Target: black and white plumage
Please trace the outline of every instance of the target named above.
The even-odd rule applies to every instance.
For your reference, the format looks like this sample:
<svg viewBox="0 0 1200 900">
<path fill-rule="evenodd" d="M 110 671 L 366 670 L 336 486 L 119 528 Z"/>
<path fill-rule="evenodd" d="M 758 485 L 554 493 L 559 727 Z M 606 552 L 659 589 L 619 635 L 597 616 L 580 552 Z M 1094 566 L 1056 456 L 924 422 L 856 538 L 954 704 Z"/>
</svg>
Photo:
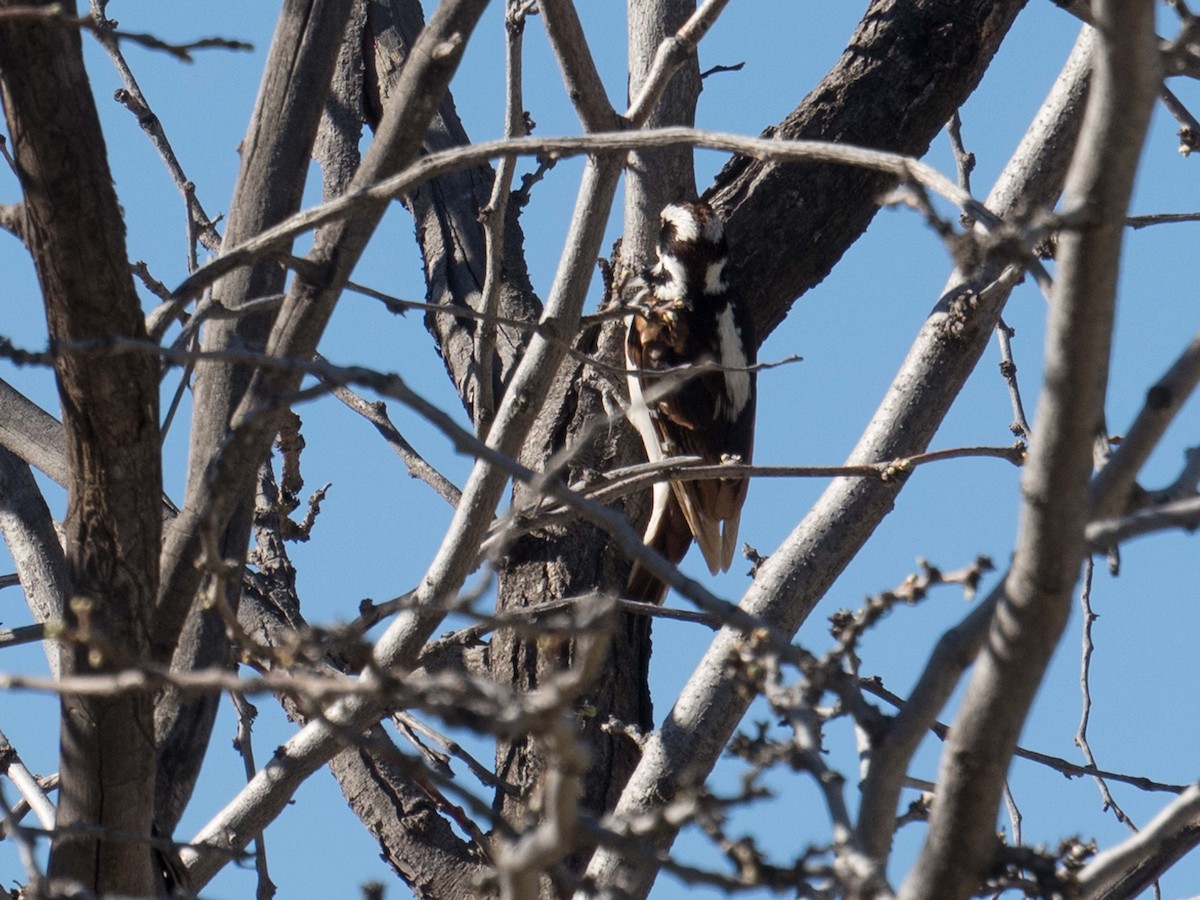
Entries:
<svg viewBox="0 0 1200 900">
<path fill-rule="evenodd" d="M 629 417 L 640 433 L 650 462 L 678 455 L 698 456 L 712 463 L 752 460 L 756 387 L 753 366 L 757 352 L 749 312 L 726 284 L 727 247 L 722 222 L 706 203 L 673 203 L 662 210 L 657 264 L 639 279 L 627 315 L 626 361 L 631 402 Z M 740 517 L 748 486 L 746 478 L 656 483 L 645 541 L 675 563 L 681 560 L 694 537 L 712 574 L 729 568 L 735 551 Z M 661 603 L 666 587 L 636 563 L 626 590 L 630 597 Z M 704 364 L 715 366 L 696 374 L 687 367 Z"/>
</svg>

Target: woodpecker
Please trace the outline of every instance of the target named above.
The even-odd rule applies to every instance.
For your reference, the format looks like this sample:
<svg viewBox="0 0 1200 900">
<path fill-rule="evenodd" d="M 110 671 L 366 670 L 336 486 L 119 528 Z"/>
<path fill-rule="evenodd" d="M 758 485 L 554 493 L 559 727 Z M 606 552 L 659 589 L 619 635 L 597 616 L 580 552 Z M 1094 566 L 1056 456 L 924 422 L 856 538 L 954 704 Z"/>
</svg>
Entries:
<svg viewBox="0 0 1200 900">
<path fill-rule="evenodd" d="M 711 463 L 752 462 L 756 397 L 756 344 L 748 309 L 726 284 L 727 246 L 720 217 L 704 202 L 671 203 L 661 211 L 656 265 L 634 280 L 627 305 L 626 370 L 631 402 L 628 416 L 639 432 L 651 463 L 677 455 L 697 456 Z M 652 511 L 644 541 L 676 564 L 682 559 L 694 537 L 712 574 L 730 568 L 748 483 L 744 476 L 712 480 L 663 482 L 654 485 Z M 635 563 L 625 593 L 634 599 L 662 603 L 667 586 Z"/>
</svg>

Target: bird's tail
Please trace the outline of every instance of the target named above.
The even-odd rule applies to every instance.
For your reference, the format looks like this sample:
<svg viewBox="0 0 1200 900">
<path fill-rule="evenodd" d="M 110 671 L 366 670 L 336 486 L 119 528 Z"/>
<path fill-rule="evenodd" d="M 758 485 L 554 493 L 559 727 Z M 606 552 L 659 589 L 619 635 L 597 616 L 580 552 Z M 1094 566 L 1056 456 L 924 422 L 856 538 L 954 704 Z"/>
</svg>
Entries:
<svg viewBox="0 0 1200 900">
<path fill-rule="evenodd" d="M 673 564 L 678 564 L 686 553 L 692 540 L 692 534 L 683 511 L 678 502 L 673 491 L 666 484 L 655 486 L 654 511 L 644 537 L 645 544 L 657 551 Z M 635 562 L 628 579 L 625 594 L 629 599 L 661 605 L 667 593 L 667 585 L 639 563 Z"/>
</svg>

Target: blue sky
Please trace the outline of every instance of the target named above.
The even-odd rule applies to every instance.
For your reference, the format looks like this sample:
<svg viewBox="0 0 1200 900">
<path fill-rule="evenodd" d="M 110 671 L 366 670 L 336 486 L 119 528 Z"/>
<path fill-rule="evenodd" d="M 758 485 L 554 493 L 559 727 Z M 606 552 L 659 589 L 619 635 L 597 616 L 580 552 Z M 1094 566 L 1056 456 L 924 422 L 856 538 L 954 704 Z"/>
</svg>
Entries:
<svg viewBox="0 0 1200 900">
<path fill-rule="evenodd" d="M 805 362 L 762 374 L 756 460 L 764 464 L 829 465 L 844 460 L 945 282 L 951 261 L 935 235 L 910 211 L 884 210 L 826 281 L 804 296 L 759 353 L 762 360 L 800 354 Z M 1196 641 L 1200 574 L 1194 536 L 1169 534 L 1124 547 L 1121 578 L 1096 574 L 1091 742 L 1102 767 L 1173 783 L 1197 778 L 1192 748 L 1200 737 Z M 310 543 L 293 548 L 305 612 L 314 623 L 349 620 L 363 597 L 385 600 L 415 585 L 434 551 L 451 510 L 406 472 L 369 427 L 330 398 L 304 406 L 308 488 L 334 482 Z M 215 34 L 253 42 L 254 53 L 203 52 L 191 66 L 130 45 L 124 51 L 210 215 L 226 208 L 237 171 L 237 148 L 252 107 L 278 5 L 224 0 L 194 4 L 111 1 L 108 12 L 125 27 L 179 42 Z M 902 581 L 920 556 L 950 570 L 988 553 L 1002 570 L 1014 544 L 1019 472 L 997 460 L 958 460 L 924 468 L 911 479 L 893 512 L 801 631 L 798 640 L 819 653 L 827 646 L 826 617 Z M 754 134 L 789 111 L 839 56 L 865 5 L 759 0 L 731 4 L 701 49 L 701 66 L 746 62 L 744 70 L 707 79 L 697 115 L 701 127 Z M 1199 323 L 1191 261 L 1196 224 L 1132 231 L 1126 245 L 1108 411 L 1110 432 L 1126 429 L 1148 388 L 1182 348 Z M 1019 139 L 1069 52 L 1079 27 L 1069 15 L 1044 0 L 1026 9 L 963 115 L 963 139 L 976 156 L 975 191 L 982 198 Z M 378 858 L 375 842 L 347 810 L 331 777 L 324 770 L 308 782 L 266 837 L 279 897 L 353 896 L 359 883 L 378 878 L 395 898 L 409 893 Z M 105 55 L 84 39 L 117 185 L 126 214 L 130 259 L 145 259 L 158 279 L 176 285 L 186 273 L 183 205 L 163 166 L 131 115 L 109 98 L 120 82 Z M 393 370 L 457 415 L 461 411 L 419 316 L 392 317 L 369 299 L 346 295 L 320 349 L 333 360 Z M 1101 806 L 1095 785 L 1017 761 L 1011 778 L 1027 842 L 1048 844 L 1075 833 L 1109 846 L 1127 833 Z M 937 637 L 969 608 L 958 590 L 944 587 L 919 606 L 895 610 L 863 643 L 863 669 L 902 695 L 912 685 Z M 476 140 L 499 136 L 503 126 L 502 4 L 492 3 L 452 88 L 468 131 Z M 1081 763 L 1072 741 L 1079 717 L 1079 615 L 1074 616 L 1021 741 L 1025 746 Z M 818 796 L 803 779 L 772 777 L 781 800 L 734 816 L 734 830 L 770 830 L 761 840 L 782 858 L 827 836 L 827 820 Z M 1132 209 L 1135 214 L 1190 211 L 1200 206 L 1194 165 L 1176 152 L 1175 123 L 1158 109 Z M 935 447 L 1010 443 L 1010 407 L 992 346 L 934 442 Z M 575 196 L 579 163 L 566 160 L 539 185 L 523 221 L 535 289 L 547 294 Z M 409 217 L 397 204 L 387 216 L 354 279 L 397 296 L 422 299 L 424 286 Z M 751 486 L 741 538 L 768 554 L 787 535 L 823 488 L 825 481 L 775 481 Z M 15 240 L 0 233 L 0 300 L 6 312 L 0 333 L 25 347 L 44 347 L 45 327 L 31 266 Z M 526 31 L 526 103 L 542 136 L 580 131 L 536 19 Z M 56 769 L 55 700 L 0 693 L 0 725 L 36 772 Z M 708 644 L 694 625 L 657 624 L 652 682 L 660 717 Z M 217 725 L 207 772 L 179 834 L 186 838 L 226 802 L 242 779 L 240 761 L 230 749 L 235 724 L 227 711 Z M 1037 397 L 1045 301 L 1032 284 L 1017 288 L 1007 310 L 1029 418 Z M 624 97 L 624 7 L 611 1 L 578 3 L 612 99 Z M 1185 445 L 1197 443 L 1200 406 L 1194 398 L 1144 472 L 1144 485 L 1156 488 L 1176 477 Z M 471 461 L 454 454 L 445 439 L 403 409 L 391 409 L 400 431 L 448 476 L 461 485 Z M 0 364 L 0 375 L 54 412 L 57 406 L 51 373 Z M 265 696 L 255 738 L 260 761 L 293 730 Z M 182 496 L 187 409 L 167 439 L 167 491 Z M 206 898 L 251 897 L 254 873 L 230 868 L 208 887 Z M 841 722 L 828 731 L 829 758 L 854 781 L 854 738 Z M 1170 798 L 1115 787 L 1113 793 L 1137 823 L 1143 823 Z M 734 600 L 746 589 L 745 565 L 712 580 L 696 555 L 684 567 Z M 1190 861 L 1164 882 L 1164 897 L 1195 893 L 1200 863 Z M 25 672 L 45 665 L 36 647 L 0 656 L 0 670 Z M 922 829 L 912 825 L 899 834 L 895 877 L 913 857 Z M 11 842 L 0 843 L 0 886 L 23 880 Z M 16 589 L 0 597 L 4 628 L 29 620 Z M 939 747 L 932 738 L 913 764 L 912 775 L 933 778 Z M 653 897 L 704 896 L 663 875 Z M 702 187 L 725 159 L 704 151 L 696 159 Z M 711 861 L 712 853 L 686 833 L 677 847 L 694 859 Z M 945 172 L 954 172 L 944 136 L 926 158 Z M 15 183 L 6 169 L 0 172 L 0 203 L 17 200 Z M 61 514 L 66 498 L 48 486 L 51 507 Z M 726 764 L 717 782 L 730 787 L 738 769 Z M 1174 83 L 1186 103 L 1196 92 Z M 746 723 L 768 714 L 755 706 Z M 314 175 L 306 203 L 319 194 Z"/>
</svg>

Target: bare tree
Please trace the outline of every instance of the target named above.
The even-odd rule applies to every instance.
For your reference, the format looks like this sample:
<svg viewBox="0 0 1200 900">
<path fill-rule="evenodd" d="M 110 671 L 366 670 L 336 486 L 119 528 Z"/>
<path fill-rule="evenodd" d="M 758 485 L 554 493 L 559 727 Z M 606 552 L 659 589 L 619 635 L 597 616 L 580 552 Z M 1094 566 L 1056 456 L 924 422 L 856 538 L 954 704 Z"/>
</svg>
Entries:
<svg viewBox="0 0 1200 900">
<path fill-rule="evenodd" d="M 1126 538 L 1200 525 L 1197 452 L 1168 489 L 1148 491 L 1136 479 L 1200 379 L 1200 338 L 1157 379 L 1121 442 L 1109 441 L 1105 391 L 1130 197 L 1156 98 L 1182 122 L 1187 147 L 1193 120 L 1163 79 L 1200 73 L 1196 18 L 1177 1 L 1178 34 L 1159 38 L 1150 0 L 1061 4 L 1081 19 L 1079 40 L 1033 123 L 985 201 L 974 198 L 957 118 L 1025 4 L 1014 0 L 872 0 L 840 58 L 815 88 L 759 138 L 694 128 L 702 80 L 696 48 L 726 9 L 723 0 L 629 0 L 628 98 L 611 97 L 572 0 L 504 0 L 507 80 L 503 139 L 472 143 L 448 90 L 487 3 L 474 0 L 284 0 L 224 220 L 208 216 L 122 53 L 130 41 L 178 56 L 238 43 L 220 38 L 182 46 L 119 28 L 99 0 L 81 17 L 71 4 L 0 0 L 0 85 L 19 196 L 0 208 L 0 224 L 25 247 L 39 279 L 51 343 L 47 351 L 2 344 L 11 361 L 54 368 L 62 422 L 0 381 L 0 523 L 36 626 L 0 635 L 0 643 L 46 640 L 52 675 L 6 674 L 6 687 L 54 691 L 61 699 L 60 769 L 52 781 L 32 777 L 1 733 L 0 756 L 22 802 L 2 807 L 5 833 L 21 846 L 29 896 L 192 896 L 255 842 L 260 897 L 273 893 L 261 836 L 307 778 L 326 765 L 392 867 L 417 897 L 647 896 L 662 872 L 730 892 L 761 887 L 818 897 L 1135 896 L 1200 843 L 1197 790 L 1100 770 L 1080 729 L 1084 765 L 1042 756 L 1058 772 L 1106 778 L 1179 794 L 1139 834 L 1103 850 L 1071 838 L 1052 852 L 995 831 L 1019 736 L 1081 584 L 1087 601 L 1093 555 L 1115 563 Z M 699 199 L 724 223 L 730 261 L 713 276 L 744 302 L 758 343 L 834 268 L 885 202 L 911 206 L 951 252 L 955 268 L 845 465 L 820 469 L 650 455 L 628 424 L 626 317 L 662 259 L 663 208 Z M 794 636 L 893 508 L 915 467 L 980 454 L 1025 465 L 1013 562 L 982 601 L 941 637 L 907 697 L 862 674 L 862 640 L 889 610 L 949 583 L 974 593 L 992 564 L 983 558 L 952 572 L 934 566 L 833 619 L 833 648 L 818 655 Z M 360 415 L 455 513 L 420 581 L 336 628 L 306 621 L 287 544 L 309 538 L 324 492 L 303 503 L 301 403 L 330 394 Z M 654 482 L 803 476 L 832 481 L 768 558 L 753 552 L 754 580 L 736 604 L 689 577 L 642 539 Z M 127 256 L 122 212 L 81 47 L 96 39 L 122 74 L 121 103 L 134 112 L 180 189 L 189 219 L 189 277 L 171 288 Z M 318 351 L 333 311 L 348 292 L 368 293 L 395 311 L 420 310 L 462 409 L 441 409 L 395 374 L 327 361 Z M 761 798 L 763 777 L 782 769 L 812 779 L 823 800 L 826 839 L 780 860 L 726 828 L 727 814 Z M 1003 350 L 1019 445 L 929 450 L 994 333 Z M 546 297 L 534 293 L 521 219 L 540 176 L 566 156 L 585 160 L 563 252 Z M 389 204 L 398 198 L 414 220 L 428 295 L 416 303 L 351 279 Z M 179 834 L 225 692 L 233 698 L 248 782 L 197 835 Z M 1025 419 L 1003 311 L 1014 286 L 1028 276 L 1049 298 L 1044 373 L 1032 426 Z M 523 36 L 543 27 L 581 128 L 565 138 L 533 135 L 525 98 Z M 708 648 L 667 712 L 650 704 L 650 620 L 670 614 L 697 623 Z M 468 479 L 457 487 L 408 444 L 380 399 L 417 413 L 473 460 Z M 161 439 L 179 398 L 159 407 L 180 374 L 192 395 L 186 489 L 178 505 L 164 494 Z M 248 694 L 273 694 L 299 728 L 263 765 L 252 753 Z M 919 745 L 931 734 L 947 739 L 937 778 L 905 812 L 900 801 Z M 675 611 L 621 597 L 634 561 L 695 608 Z M 827 725 L 850 718 L 862 763 L 854 801 L 847 771 L 823 753 Z M 673 847 L 682 827 L 697 826 L 719 851 L 720 865 L 685 864 Z M 915 860 L 892 860 L 893 835 L 908 821 L 928 819 L 924 845 Z M 920 160 L 947 123 L 956 149 L 957 178 Z M 745 763 L 742 792 L 722 796 L 710 779 L 723 753 Z M 437 730 L 466 726 L 495 745 L 492 768 Z M 733 154 L 711 185 L 696 184 L 695 148 Z M 66 490 L 68 514 L 57 528 L 31 466 Z M 596 270 L 623 173 L 622 239 Z M 322 168 L 323 202 L 301 210 L 311 160 Z M 949 733 L 937 719 L 968 668 L 972 671 Z M 721 360 L 704 359 L 678 373 L 685 387 Z M 756 700 L 779 725 L 743 726 Z M 585 315 L 586 292 L 601 280 L 602 308 Z M 478 568 L 489 574 L 481 591 L 463 587 Z M 479 779 L 476 788 L 453 776 L 452 762 Z M 518 159 L 538 165 L 516 186 Z"/>
</svg>

